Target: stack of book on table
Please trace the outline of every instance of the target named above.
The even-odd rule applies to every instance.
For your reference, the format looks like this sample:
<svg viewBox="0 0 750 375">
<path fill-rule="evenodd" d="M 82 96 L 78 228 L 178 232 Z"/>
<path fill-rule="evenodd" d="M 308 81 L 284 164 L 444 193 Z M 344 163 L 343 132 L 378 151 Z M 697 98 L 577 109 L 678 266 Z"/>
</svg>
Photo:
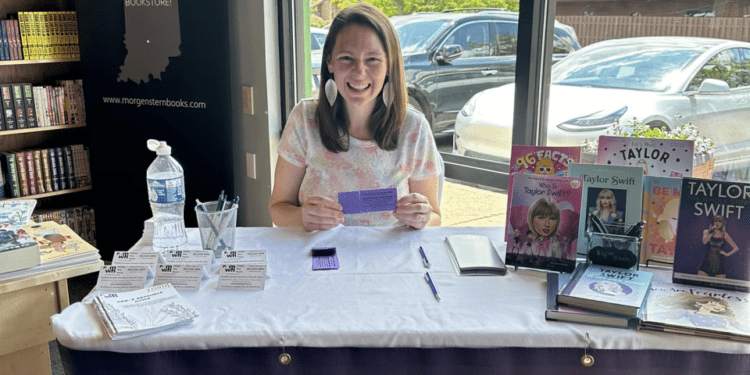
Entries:
<svg viewBox="0 0 750 375">
<path fill-rule="evenodd" d="M 29 218 L 36 204 L 36 200 L 6 201 L 0 202 L 0 279 L 9 273 L 33 267 L 40 264 L 39 244 L 22 228 L 29 222 Z"/>
<path fill-rule="evenodd" d="M 62 225 L 52 221 L 40 223 L 32 223 L 21 227 L 22 231 L 27 234 L 32 241 L 37 244 L 34 250 L 38 259 L 37 265 L 0 274 L 0 281 L 5 281 L 13 279 L 35 275 L 59 269 L 100 263 L 101 257 L 98 250 L 85 241 L 66 225 Z"/>
<path fill-rule="evenodd" d="M 126 339 L 173 328 L 192 323 L 200 314 L 185 300 L 171 284 L 163 284 L 158 286 L 122 293 L 109 293 L 96 296 L 93 300 L 94 308 L 103 322 L 109 337 L 113 340 Z"/>
<path fill-rule="evenodd" d="M 587 263 L 580 263 L 572 274 L 548 274 L 547 309 L 545 313 L 546 320 L 554 320 L 593 324 L 624 328 L 632 328 L 636 327 L 651 286 L 652 274 L 648 272 L 604 266 Z"/>
</svg>

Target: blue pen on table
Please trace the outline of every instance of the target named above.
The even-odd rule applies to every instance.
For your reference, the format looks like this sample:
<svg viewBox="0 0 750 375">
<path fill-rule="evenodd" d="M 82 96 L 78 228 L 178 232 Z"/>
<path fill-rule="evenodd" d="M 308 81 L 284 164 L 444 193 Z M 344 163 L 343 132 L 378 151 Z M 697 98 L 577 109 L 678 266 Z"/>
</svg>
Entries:
<svg viewBox="0 0 750 375">
<path fill-rule="evenodd" d="M 431 265 L 427 258 L 422 246 L 420 246 L 419 249 L 419 251 L 421 255 L 424 266 L 424 267 L 429 268 L 431 267 Z"/>
<path fill-rule="evenodd" d="M 436 288 L 435 284 L 434 284 L 429 272 L 425 272 L 425 278 L 431 289 L 436 299 L 439 301 L 441 300 L 441 297 L 439 293 Z"/>
<path fill-rule="evenodd" d="M 225 248 L 227 247 L 225 243 L 221 238 L 219 235 L 219 231 L 217 227 L 215 225 L 212 220 L 207 220 L 211 227 L 213 231 L 219 238 L 221 245 Z M 204 212 L 208 212 L 204 204 L 197 199 L 196 200 L 196 201 L 198 209 Z"/>
</svg>

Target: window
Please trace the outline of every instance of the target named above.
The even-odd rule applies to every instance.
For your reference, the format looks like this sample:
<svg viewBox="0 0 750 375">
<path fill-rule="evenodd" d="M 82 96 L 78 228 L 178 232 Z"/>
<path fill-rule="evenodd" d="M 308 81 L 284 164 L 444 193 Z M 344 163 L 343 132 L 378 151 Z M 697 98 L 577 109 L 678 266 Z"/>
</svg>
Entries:
<svg viewBox="0 0 750 375">
<path fill-rule="evenodd" d="M 492 43 L 492 56 L 513 56 L 515 57 L 517 49 L 517 23 L 507 23 L 493 22 L 494 35 L 494 39 Z"/>
<path fill-rule="evenodd" d="M 484 22 L 476 22 L 457 28 L 446 40 L 444 45 L 457 45 L 461 47 L 462 52 L 459 59 L 473 58 L 480 57 L 485 57 L 489 56 L 489 35 L 488 24 Z"/>
</svg>

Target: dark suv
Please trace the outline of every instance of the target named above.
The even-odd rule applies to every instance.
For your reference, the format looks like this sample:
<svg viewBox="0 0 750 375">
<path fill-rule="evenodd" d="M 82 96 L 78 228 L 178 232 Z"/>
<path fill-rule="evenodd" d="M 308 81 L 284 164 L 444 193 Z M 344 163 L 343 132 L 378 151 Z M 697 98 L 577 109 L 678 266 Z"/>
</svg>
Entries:
<svg viewBox="0 0 750 375">
<path fill-rule="evenodd" d="M 390 18 L 397 32 L 401 45 L 410 104 L 425 114 L 435 134 L 452 128 L 457 114 L 468 100 L 480 91 L 514 82 L 516 58 L 518 13 L 505 11 L 482 11 L 478 13 L 456 13 L 452 12 L 432 13 L 418 13 Z M 580 48 L 575 32 L 571 26 L 556 22 L 553 45 L 553 62 L 560 60 L 569 53 Z"/>
</svg>

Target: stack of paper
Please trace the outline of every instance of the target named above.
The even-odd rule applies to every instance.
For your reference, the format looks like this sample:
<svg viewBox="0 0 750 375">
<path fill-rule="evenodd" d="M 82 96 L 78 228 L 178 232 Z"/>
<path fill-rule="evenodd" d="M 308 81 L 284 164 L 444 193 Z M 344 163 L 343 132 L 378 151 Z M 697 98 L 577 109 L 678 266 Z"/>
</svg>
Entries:
<svg viewBox="0 0 750 375">
<path fill-rule="evenodd" d="M 192 323 L 200 314 L 183 298 L 171 284 L 163 284 L 154 287 L 123 293 L 108 293 L 94 297 L 93 304 L 99 316 L 102 320 L 111 339 L 116 340 L 131 338 L 173 328 Z"/>
<path fill-rule="evenodd" d="M 24 228 L 39 245 L 42 266 L 66 267 L 97 262 L 101 258 L 98 250 L 80 237 L 70 228 L 66 225 L 59 224 L 53 221 L 48 221 L 43 223 L 27 225 Z"/>
<path fill-rule="evenodd" d="M 144 222 L 144 226 L 143 235 L 141 240 L 143 244 L 147 244 L 149 245 L 153 243 L 154 229 L 154 220 L 155 219 L 151 218 Z"/>
</svg>

